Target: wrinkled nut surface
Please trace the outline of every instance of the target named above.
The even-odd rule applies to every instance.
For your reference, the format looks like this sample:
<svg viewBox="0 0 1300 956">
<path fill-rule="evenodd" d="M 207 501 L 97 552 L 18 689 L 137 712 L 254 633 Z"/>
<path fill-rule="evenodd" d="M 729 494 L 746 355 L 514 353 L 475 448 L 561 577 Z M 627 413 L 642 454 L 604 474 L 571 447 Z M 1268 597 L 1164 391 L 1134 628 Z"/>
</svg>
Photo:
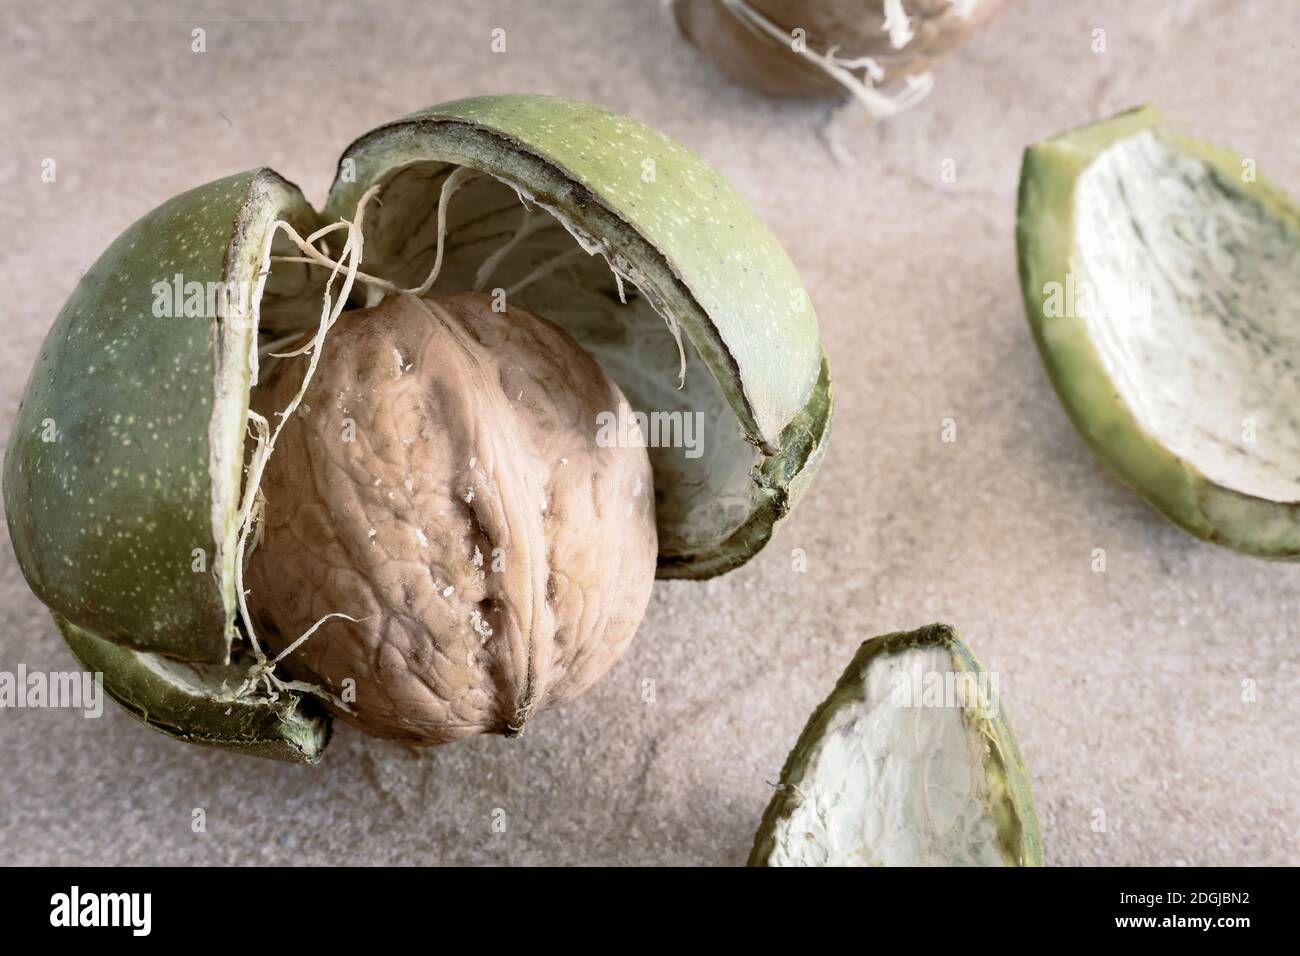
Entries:
<svg viewBox="0 0 1300 956">
<path fill-rule="evenodd" d="M 371 734 L 421 743 L 443 743 L 482 732 L 517 733 L 541 707 L 573 698 L 594 684 L 623 653 L 643 615 L 653 586 L 657 549 L 652 471 L 645 448 L 598 445 L 598 416 L 627 404 L 619 389 L 580 346 L 555 325 L 517 308 L 495 313 L 486 295 L 467 293 L 437 298 L 393 297 L 373 309 L 345 314 L 328 338 L 300 410 L 284 428 L 262 480 L 266 509 L 262 540 L 250 555 L 246 583 L 254 622 L 277 653 L 328 613 L 341 612 L 364 621 L 328 620 L 280 665 L 298 679 L 315 682 L 348 700 L 346 679 L 355 680 L 354 714 L 340 714 Z M 254 407 L 268 417 L 288 404 L 301 383 L 306 358 L 283 360 L 254 395 Z"/>
</svg>

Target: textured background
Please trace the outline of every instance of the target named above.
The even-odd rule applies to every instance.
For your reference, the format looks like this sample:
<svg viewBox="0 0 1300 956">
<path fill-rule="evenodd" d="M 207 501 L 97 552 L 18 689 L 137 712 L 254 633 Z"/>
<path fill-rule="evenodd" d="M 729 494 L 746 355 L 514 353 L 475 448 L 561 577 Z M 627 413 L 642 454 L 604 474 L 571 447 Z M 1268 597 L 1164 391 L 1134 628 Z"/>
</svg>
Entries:
<svg viewBox="0 0 1300 956">
<path fill-rule="evenodd" d="M 915 111 L 876 129 L 836 123 L 857 163 L 837 164 L 821 136 L 831 110 L 826 103 L 774 103 L 734 87 L 682 41 L 649 1 L 346 5 L 348 20 L 322 21 L 315 6 L 186 4 L 121 7 L 71 2 L 50 22 L 0 4 L 0 192 L 8 235 L 0 247 L 0 426 L 6 433 L 39 342 L 78 276 L 121 229 L 160 201 L 195 184 L 268 163 L 322 202 L 340 149 L 369 127 L 427 104 L 480 92 L 535 91 L 595 100 L 671 132 L 723 169 L 772 226 L 806 279 L 837 377 L 837 426 L 820 480 L 774 544 L 746 568 L 709 584 L 660 583 L 634 648 L 596 691 L 536 722 L 522 740 L 482 739 L 419 755 L 341 727 L 322 766 L 308 770 L 172 744 L 110 705 L 99 721 L 61 710 L 0 710 L 0 861 L 24 863 L 741 863 L 788 747 L 864 637 L 942 619 L 959 627 L 1000 683 L 1034 781 L 1049 859 L 1056 864 L 1275 864 L 1300 860 L 1300 681 L 1296 569 L 1240 557 L 1178 533 L 1104 472 L 1072 432 L 1036 357 L 1017 296 L 1012 215 L 1023 144 L 1143 101 L 1155 102 L 1188 131 L 1232 145 L 1281 185 L 1300 192 L 1292 98 L 1300 82 L 1300 3 L 1271 0 L 1184 0 L 1157 2 L 1022 0 L 939 72 L 936 92 Z M 20 577 L 6 537 L 0 549 L 0 669 L 64 670 L 72 661 Z M 508 54 L 490 53 L 489 32 L 507 29 Z M 207 28 L 207 53 L 189 52 L 193 27 Z M 40 182 L 43 158 L 58 160 L 57 183 Z M 957 443 L 940 442 L 943 418 L 957 420 Z M 208 832 L 191 833 L 193 808 L 206 809 Z M 793 548 L 807 550 L 808 572 L 791 572 Z M 1106 29 L 1108 53 L 1091 52 L 1093 29 Z M 1107 573 L 1090 570 L 1096 547 L 1107 549 Z M 957 183 L 940 180 L 945 158 L 957 161 Z M 639 697 L 644 678 L 657 682 L 653 705 Z M 1241 701 L 1245 679 L 1257 681 L 1257 701 Z M 497 808 L 506 811 L 506 833 L 491 828 Z"/>
</svg>

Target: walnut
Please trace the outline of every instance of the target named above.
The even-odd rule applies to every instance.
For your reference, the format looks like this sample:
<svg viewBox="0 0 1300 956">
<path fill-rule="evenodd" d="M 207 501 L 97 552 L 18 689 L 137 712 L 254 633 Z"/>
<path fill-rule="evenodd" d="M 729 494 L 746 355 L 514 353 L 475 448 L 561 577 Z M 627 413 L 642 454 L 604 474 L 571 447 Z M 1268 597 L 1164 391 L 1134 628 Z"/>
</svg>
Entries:
<svg viewBox="0 0 1300 956">
<path fill-rule="evenodd" d="M 261 483 L 266 502 L 260 542 L 249 557 L 246 579 L 253 618 L 272 650 L 280 651 L 325 615 L 340 612 L 362 620 L 329 619 L 279 665 L 295 678 L 318 684 L 349 704 L 345 719 L 378 736 L 434 745 L 483 732 L 517 734 L 541 707 L 575 698 L 601 678 L 626 649 L 645 611 L 655 575 L 657 548 L 652 470 L 644 447 L 602 447 L 597 440 L 599 414 L 617 414 L 627 400 L 591 357 L 560 327 L 516 307 L 496 313 L 488 296 L 466 293 L 436 298 L 391 297 L 375 308 L 345 314 L 329 336 L 300 409 L 284 427 Z M 301 383 L 306 359 L 283 360 L 254 394 L 254 407 L 268 417 L 287 406 Z"/>
<path fill-rule="evenodd" d="M 672 9 L 679 31 L 737 82 L 769 95 L 790 97 L 844 95 L 847 80 L 865 83 L 868 90 L 931 71 L 979 28 L 1001 15 L 1005 0 L 818 0 L 673 0 Z M 837 80 L 832 65 L 840 70 Z"/>
</svg>

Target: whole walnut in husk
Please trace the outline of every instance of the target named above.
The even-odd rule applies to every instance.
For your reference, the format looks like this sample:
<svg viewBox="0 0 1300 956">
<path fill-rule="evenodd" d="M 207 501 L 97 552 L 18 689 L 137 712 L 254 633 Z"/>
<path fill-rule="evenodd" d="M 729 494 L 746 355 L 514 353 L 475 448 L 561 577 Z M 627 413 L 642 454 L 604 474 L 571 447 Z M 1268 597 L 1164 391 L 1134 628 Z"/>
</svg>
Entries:
<svg viewBox="0 0 1300 956">
<path fill-rule="evenodd" d="M 854 62 L 869 57 L 881 74 L 873 85 L 887 85 L 930 70 L 978 29 L 1001 13 L 1006 0 L 904 0 L 899 7 L 907 20 L 906 30 L 889 32 L 890 4 L 882 0 L 742 0 L 733 4 L 716 0 L 674 0 L 673 9 L 678 29 L 737 82 L 769 95 L 796 97 L 842 95 L 846 89 L 811 61 L 832 52 L 842 61 Z M 808 55 L 801 55 L 792 48 L 796 40 L 804 45 Z M 758 25 L 760 19 L 770 26 L 771 35 Z"/>
<path fill-rule="evenodd" d="M 267 504 L 260 542 L 250 556 L 247 578 L 254 621 L 277 652 L 326 615 L 337 611 L 363 620 L 329 619 L 280 665 L 298 679 L 313 682 L 348 700 L 346 679 L 355 680 L 355 700 L 343 716 L 371 734 L 433 745 L 484 732 L 516 734 L 541 707 L 573 698 L 594 684 L 624 652 L 642 617 L 652 589 L 657 551 L 652 470 L 643 447 L 602 447 L 597 440 L 600 413 L 617 414 L 627 400 L 589 355 L 558 326 L 517 308 L 496 313 L 488 296 L 466 293 L 439 298 L 393 297 L 372 309 L 345 314 L 329 336 L 302 406 L 283 429 L 261 483 Z M 285 407 L 300 386 L 306 359 L 283 360 L 254 395 L 254 407 L 268 416 Z"/>
</svg>

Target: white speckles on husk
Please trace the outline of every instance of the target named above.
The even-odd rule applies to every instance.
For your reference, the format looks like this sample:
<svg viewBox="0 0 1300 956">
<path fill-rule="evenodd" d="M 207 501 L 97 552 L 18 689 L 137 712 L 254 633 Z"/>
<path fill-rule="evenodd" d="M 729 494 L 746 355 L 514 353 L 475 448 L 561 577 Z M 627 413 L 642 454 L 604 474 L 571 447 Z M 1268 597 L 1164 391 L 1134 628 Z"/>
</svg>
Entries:
<svg viewBox="0 0 1300 956">
<path fill-rule="evenodd" d="M 83 628 L 124 645 L 196 661 L 225 662 L 234 597 L 231 554 L 242 451 L 243 410 L 247 402 L 248 370 L 228 364 L 219 339 L 228 334 L 216 316 L 155 316 L 156 282 L 236 283 L 248 279 L 264 226 L 278 215 L 309 225 L 315 218 L 297 191 L 271 172 L 262 169 L 210 183 L 169 200 L 128 228 L 85 274 L 53 325 L 31 374 L 5 457 L 4 493 L 11 540 L 24 575 L 43 603 Z M 193 570 L 195 548 L 207 556 L 207 573 Z M 57 441 L 43 440 L 45 420 L 57 427 Z"/>
<path fill-rule="evenodd" d="M 16 557 L 31 588 L 52 611 L 73 653 L 104 673 L 104 689 L 142 721 L 171 736 L 288 760 L 316 761 L 328 735 L 328 717 L 294 694 L 273 703 L 255 694 L 237 705 L 219 695 L 194 668 L 175 667 L 160 676 L 160 656 L 220 667 L 230 658 L 235 595 L 233 567 L 249 378 L 246 356 L 253 331 L 241 315 L 156 316 L 156 283 L 225 283 L 230 290 L 252 287 L 263 235 L 278 217 L 309 233 L 316 217 L 297 189 L 269 170 L 257 170 L 206 184 L 169 200 L 128 228 L 87 271 L 51 328 L 32 373 L 6 450 L 4 482 L 6 513 Z M 56 441 L 43 440 L 46 419 L 58 429 Z"/>
</svg>

